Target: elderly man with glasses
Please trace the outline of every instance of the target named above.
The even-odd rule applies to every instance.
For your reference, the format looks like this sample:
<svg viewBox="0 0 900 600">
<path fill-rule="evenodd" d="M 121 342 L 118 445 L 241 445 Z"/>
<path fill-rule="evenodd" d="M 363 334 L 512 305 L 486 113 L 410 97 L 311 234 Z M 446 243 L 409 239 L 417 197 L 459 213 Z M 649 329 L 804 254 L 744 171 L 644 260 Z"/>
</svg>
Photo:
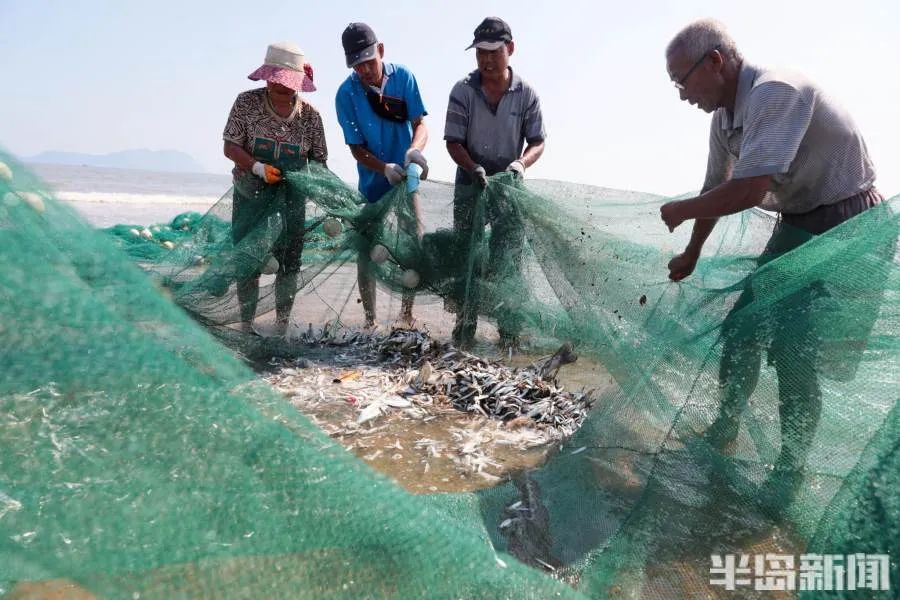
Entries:
<svg viewBox="0 0 900 600">
<path fill-rule="evenodd" d="M 706 177 L 700 196 L 662 205 L 661 218 L 671 231 L 685 221 L 694 220 L 692 234 L 686 249 L 669 262 L 669 277 L 677 282 L 694 272 L 703 245 L 720 217 L 759 207 L 780 213 L 779 221 L 758 263 L 762 264 L 883 201 L 874 186 L 875 172 L 862 137 L 850 115 L 808 80 L 797 74 L 757 67 L 746 62 L 722 24 L 710 19 L 689 24 L 672 39 L 666 50 L 667 70 L 682 99 L 712 115 Z M 809 324 L 810 305 L 823 289 L 816 283 L 779 302 L 772 311 L 767 352 L 777 371 L 782 438 L 781 452 L 762 490 L 765 507 L 782 506 L 795 495 L 822 409 L 817 373 L 823 372 Z M 719 415 L 705 436 L 719 450 L 730 447 L 738 436 L 739 420 L 757 383 L 763 346 L 760 317 L 745 309 L 755 300 L 749 287 L 741 296 L 722 325 L 723 350 L 720 366 L 721 406 Z"/>
</svg>

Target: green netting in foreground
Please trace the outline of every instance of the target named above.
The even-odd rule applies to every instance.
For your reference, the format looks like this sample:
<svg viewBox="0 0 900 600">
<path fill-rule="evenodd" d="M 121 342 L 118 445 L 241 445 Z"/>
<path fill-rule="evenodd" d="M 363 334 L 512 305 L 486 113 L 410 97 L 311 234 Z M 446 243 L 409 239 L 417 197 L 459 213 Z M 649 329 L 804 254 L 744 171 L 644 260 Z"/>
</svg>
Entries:
<svg viewBox="0 0 900 600">
<path fill-rule="evenodd" d="M 459 191 L 455 229 L 451 186 L 424 184 L 418 194 L 426 229 L 420 239 L 410 196 L 402 187 L 360 210 L 357 194 L 325 170 L 312 168 L 289 174 L 283 185 L 250 194 L 257 206 L 236 216 L 231 194 L 181 234 L 152 242 L 126 231 L 119 236 L 92 231 L 18 167 L 0 186 L 0 370 L 0 591 L 20 582 L 66 578 L 103 597 L 552 597 L 558 595 L 673 597 L 708 591 L 710 554 L 770 552 L 773 538 L 792 552 L 889 554 L 897 561 L 898 497 L 897 466 L 900 291 L 896 262 L 898 223 L 893 202 L 876 207 L 814 240 L 782 228 L 764 253 L 775 222 L 751 212 L 721 221 L 695 274 L 679 285 L 666 281 L 664 264 L 685 242 L 658 223 L 660 198 L 555 182 L 518 182 L 505 175 L 493 177 L 486 191 Z M 257 337 L 220 328 L 243 319 L 237 286 L 257 277 L 275 255 L 288 278 L 262 274 L 254 317 L 264 319 L 290 292 L 292 322 L 359 324 L 362 314 L 355 300 L 356 257 L 381 243 L 391 258 L 363 263 L 381 283 L 381 318 L 396 315 L 403 296 L 416 291 L 416 309 L 469 325 L 476 315 L 548 348 L 564 340 L 604 365 L 617 384 L 600 397 L 584 426 L 547 465 L 477 494 L 412 496 L 335 445 L 208 334 L 199 320 L 244 355 L 273 350 Z M 301 267 L 286 270 L 289 241 L 305 232 Z M 325 219 L 340 219 L 343 232 L 330 238 L 321 227 Z M 115 249 L 119 239 L 143 270 Z"/>
</svg>

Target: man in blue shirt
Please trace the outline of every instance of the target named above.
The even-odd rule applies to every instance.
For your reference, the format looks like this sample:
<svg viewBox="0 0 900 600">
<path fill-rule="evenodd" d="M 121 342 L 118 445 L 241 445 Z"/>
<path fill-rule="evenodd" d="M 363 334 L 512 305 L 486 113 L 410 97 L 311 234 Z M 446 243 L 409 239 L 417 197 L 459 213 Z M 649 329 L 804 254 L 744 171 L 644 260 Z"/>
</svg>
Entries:
<svg viewBox="0 0 900 600">
<path fill-rule="evenodd" d="M 341 35 L 347 66 L 354 70 L 339 88 L 336 97 L 336 111 L 346 142 L 358 164 L 359 180 L 358 189 L 369 202 L 376 202 L 394 186 L 402 182 L 411 162 L 422 168 L 422 178 L 427 177 L 427 162 L 422 152 L 427 142 L 428 134 L 424 121 L 426 113 L 414 75 L 404 66 L 383 61 L 385 45 L 378 41 L 373 30 L 365 23 L 350 23 Z M 358 282 L 366 320 L 366 327 L 375 327 L 375 282 L 370 273 L 369 257 L 361 253 L 358 262 Z M 403 303 L 401 320 L 412 323 L 412 295 L 406 294 Z"/>
</svg>

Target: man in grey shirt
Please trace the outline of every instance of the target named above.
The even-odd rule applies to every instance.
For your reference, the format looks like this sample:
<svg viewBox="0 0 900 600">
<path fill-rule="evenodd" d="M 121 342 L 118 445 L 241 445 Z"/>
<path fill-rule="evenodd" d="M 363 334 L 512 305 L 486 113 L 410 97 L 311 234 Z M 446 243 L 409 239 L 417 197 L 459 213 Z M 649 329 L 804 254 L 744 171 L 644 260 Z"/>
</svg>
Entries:
<svg viewBox="0 0 900 600">
<path fill-rule="evenodd" d="M 532 87 L 510 68 L 509 61 L 515 47 L 509 25 L 498 17 L 488 17 L 475 29 L 473 42 L 467 49 L 475 48 L 478 68 L 454 85 L 449 98 L 444 137 L 450 155 L 458 166 L 454 199 L 454 228 L 464 234 L 472 231 L 478 192 L 488 185 L 487 177 L 507 170 L 523 178 L 526 171 L 543 154 L 545 134 L 539 99 Z M 520 261 L 524 240 L 522 229 L 507 212 L 488 206 L 487 217 L 492 229 L 489 265 Z M 465 347 L 473 342 L 477 322 L 477 294 L 469 294 L 458 310 L 457 322 L 453 334 L 455 344 Z M 512 347 L 517 344 L 518 326 L 513 316 L 507 313 L 499 313 L 498 326 L 502 345 Z"/>
<path fill-rule="evenodd" d="M 688 25 L 673 38 L 666 51 L 667 69 L 682 99 L 712 114 L 706 181 L 699 196 L 662 205 L 661 217 L 671 231 L 687 220 L 695 220 L 688 248 L 669 262 L 670 279 L 678 281 L 693 273 L 703 245 L 720 217 L 759 207 L 780 213 L 779 222 L 758 263 L 762 264 L 883 201 L 874 186 L 875 172 L 862 137 L 850 116 L 818 88 L 800 75 L 756 67 L 745 62 L 725 27 L 713 20 L 701 20 Z M 815 283 L 779 303 L 773 310 L 768 354 L 777 371 L 782 438 L 780 454 L 762 492 L 763 506 L 784 505 L 795 494 L 821 412 L 821 396 L 817 376 L 817 352 L 810 327 L 809 306 L 821 291 Z M 721 405 L 718 417 L 705 436 L 715 448 L 727 448 L 738 437 L 739 418 L 756 386 L 761 366 L 760 317 L 745 309 L 756 300 L 749 288 L 740 297 L 722 325 L 723 350 L 720 366 Z"/>
</svg>

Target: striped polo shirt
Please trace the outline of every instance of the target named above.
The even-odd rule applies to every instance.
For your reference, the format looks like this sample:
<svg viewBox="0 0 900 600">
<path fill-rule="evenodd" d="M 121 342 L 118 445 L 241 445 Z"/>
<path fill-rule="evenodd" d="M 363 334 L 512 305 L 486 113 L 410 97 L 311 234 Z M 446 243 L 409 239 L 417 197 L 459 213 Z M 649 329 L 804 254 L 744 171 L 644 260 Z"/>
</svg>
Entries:
<svg viewBox="0 0 900 600">
<path fill-rule="evenodd" d="M 778 70 L 766 70 L 745 63 L 741 66 L 733 116 L 726 108 L 718 108 L 712 118 L 707 172 L 703 190 L 708 190 L 728 180 L 765 175 L 772 175 L 772 187 L 761 205 L 764 209 L 791 214 L 801 214 L 825 205 L 830 205 L 870 188 L 875 180 L 875 171 L 862 136 L 849 114 L 819 88 L 799 74 Z"/>
<path fill-rule="evenodd" d="M 510 86 L 495 109 L 491 107 L 481 87 L 481 75 L 477 69 L 455 84 L 450 94 L 446 118 L 444 141 L 463 144 L 474 162 L 484 167 L 488 175 L 504 171 L 510 163 L 520 158 L 525 142 L 538 143 L 544 140 L 545 134 L 539 98 L 534 89 L 510 68 L 511 77 Z M 463 169 L 457 168 L 456 183 L 469 184 L 472 180 Z"/>
</svg>

